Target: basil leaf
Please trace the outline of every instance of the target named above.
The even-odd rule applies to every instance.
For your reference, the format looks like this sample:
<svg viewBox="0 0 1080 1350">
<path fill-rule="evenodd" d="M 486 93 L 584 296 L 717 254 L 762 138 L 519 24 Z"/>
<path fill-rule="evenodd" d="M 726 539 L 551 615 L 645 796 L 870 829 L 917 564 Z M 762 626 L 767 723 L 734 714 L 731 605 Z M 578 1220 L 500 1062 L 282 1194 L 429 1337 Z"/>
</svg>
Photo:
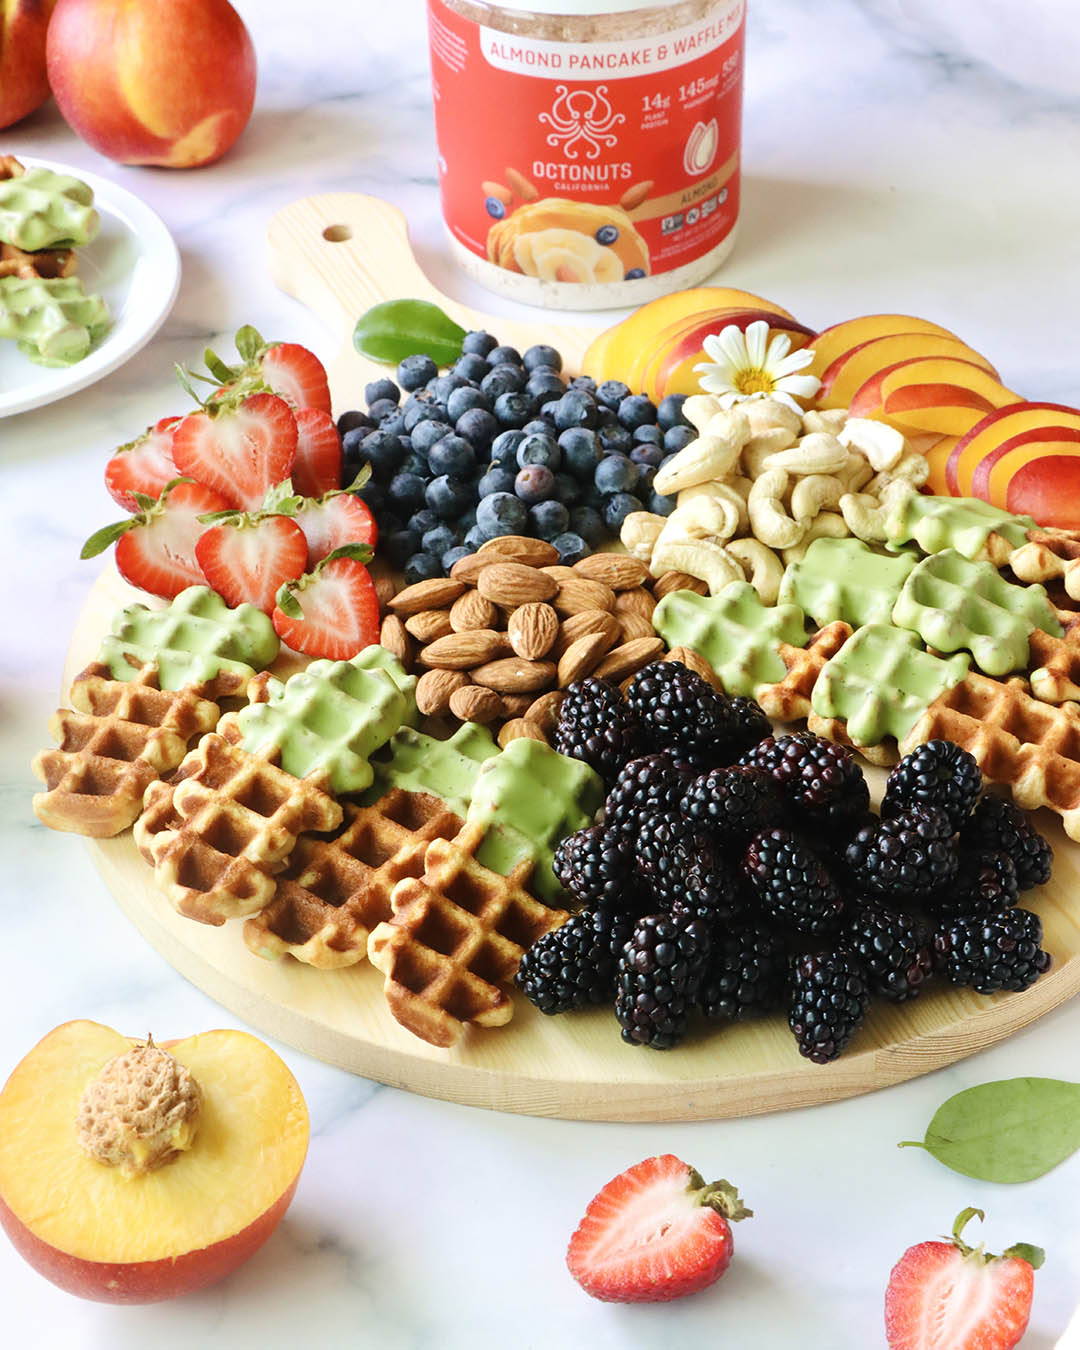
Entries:
<svg viewBox="0 0 1080 1350">
<path fill-rule="evenodd" d="M 899 1147 L 922 1147 L 950 1169 L 972 1178 L 1014 1184 L 1042 1176 L 1080 1148 L 1080 1083 L 1044 1078 L 1024 1077 L 984 1083 L 956 1094 L 945 1101 L 932 1118 L 923 1141 L 904 1141 Z"/>
<path fill-rule="evenodd" d="M 358 352 L 372 360 L 388 364 L 396 364 L 408 356 L 422 353 L 430 356 L 440 367 L 449 365 L 461 355 L 465 330 L 455 323 L 437 306 L 427 301 L 412 299 L 401 299 L 378 303 L 360 317 L 354 330 L 353 343 Z"/>
</svg>

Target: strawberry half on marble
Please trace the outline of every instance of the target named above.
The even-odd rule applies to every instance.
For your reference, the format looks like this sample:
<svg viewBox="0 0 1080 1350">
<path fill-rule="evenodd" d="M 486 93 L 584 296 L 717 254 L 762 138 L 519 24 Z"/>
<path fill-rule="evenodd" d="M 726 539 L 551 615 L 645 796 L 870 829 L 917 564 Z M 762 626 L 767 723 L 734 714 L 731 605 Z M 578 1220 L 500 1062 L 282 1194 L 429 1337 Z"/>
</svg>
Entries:
<svg viewBox="0 0 1080 1350">
<path fill-rule="evenodd" d="M 373 551 L 365 544 L 348 544 L 331 552 L 309 572 L 281 587 L 271 616 L 274 628 L 285 645 L 295 651 L 317 658 L 346 661 L 367 647 L 378 643 L 380 630 L 379 604 L 372 580 L 365 565 Z"/>
<path fill-rule="evenodd" d="M 718 1280 L 730 1263 L 734 1246 L 730 1223 L 750 1216 L 732 1184 L 724 1180 L 707 1185 L 695 1170 L 671 1154 L 647 1158 L 608 1182 L 590 1203 L 568 1247 L 567 1265 L 575 1280 L 593 1297 L 611 1302 L 664 1302 L 700 1291 Z"/>
<path fill-rule="evenodd" d="M 291 476 L 297 451 L 298 431 L 295 413 L 283 399 L 265 391 L 247 392 L 240 386 L 229 392 L 216 394 L 197 411 L 183 418 L 174 430 L 172 452 L 179 473 L 211 488 L 225 498 L 228 506 L 247 511 L 258 511 L 268 491 Z"/>
<path fill-rule="evenodd" d="M 204 355 L 210 375 L 223 386 L 231 386 L 239 382 L 261 386 L 285 399 L 295 410 L 314 408 L 330 414 L 332 410 L 326 370 L 316 355 L 300 344 L 284 342 L 266 342 L 253 326 L 247 325 L 236 332 L 235 346 L 242 363 L 230 366 L 209 349 Z"/>
<path fill-rule="evenodd" d="M 165 486 L 179 476 L 172 454 L 173 435 L 181 417 L 171 416 L 160 420 L 132 441 L 118 448 L 107 461 L 105 469 L 105 484 L 112 498 L 124 509 L 133 512 L 139 511 L 136 494 L 156 500 Z"/>
<path fill-rule="evenodd" d="M 291 486 L 287 480 L 268 493 L 261 510 L 254 512 L 233 511 L 215 512 L 203 517 L 206 527 L 195 543 L 196 559 L 209 585 L 232 607 L 248 602 L 271 615 L 280 586 L 303 575 L 307 565 L 308 544 L 303 531 L 292 517 L 301 499 L 291 493 Z"/>
</svg>

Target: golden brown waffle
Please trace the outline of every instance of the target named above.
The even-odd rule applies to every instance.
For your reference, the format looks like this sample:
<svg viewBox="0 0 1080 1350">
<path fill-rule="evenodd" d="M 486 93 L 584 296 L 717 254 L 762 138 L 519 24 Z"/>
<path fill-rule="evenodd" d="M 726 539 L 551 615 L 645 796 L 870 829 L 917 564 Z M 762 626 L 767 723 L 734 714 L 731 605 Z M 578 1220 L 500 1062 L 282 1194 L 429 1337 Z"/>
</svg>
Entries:
<svg viewBox="0 0 1080 1350">
<path fill-rule="evenodd" d="M 219 709 L 198 685 L 175 691 L 159 689 L 157 665 L 146 663 L 131 681 L 117 681 L 105 664 L 93 663 L 77 676 L 69 694 L 74 709 L 59 709 L 50 720 L 49 729 L 59 748 L 40 751 L 32 763 L 33 772 L 46 784 L 46 790 L 33 796 L 33 809 L 40 820 L 51 828 L 97 837 L 110 837 L 130 826 L 139 814 L 146 786 L 161 776 L 172 772 L 184 757 L 192 738 L 212 729 L 218 723 Z"/>
<path fill-rule="evenodd" d="M 77 257 L 74 249 L 47 249 L 29 253 L 11 244 L 0 243 L 0 277 L 12 275 L 28 280 L 64 278 L 73 275 L 77 269 Z"/>
<path fill-rule="evenodd" d="M 965 747 L 975 758 L 986 780 L 1009 787 L 1016 805 L 1031 810 L 1044 805 L 1061 816 L 1067 835 L 1080 840 L 1080 707 L 1072 703 L 1056 707 L 1032 697 L 1024 680 L 1016 678 L 1001 683 L 977 673 L 972 673 L 929 706 L 900 745 L 902 754 L 931 739 L 944 738 Z"/>
<path fill-rule="evenodd" d="M 1073 623 L 1059 639 L 1037 629 L 1029 635 L 1028 675 L 1033 696 L 1042 701 L 1054 704 L 1080 701 L 1080 624 Z"/>
<path fill-rule="evenodd" d="M 368 942 L 369 960 L 385 975 L 384 990 L 392 1014 L 401 1025 L 430 1044 L 449 1048 L 458 1040 L 466 1024 L 493 1026 L 505 1024 L 512 1016 L 513 1004 L 501 985 L 513 978 L 525 949 L 544 934 L 561 925 L 569 915 L 546 907 L 524 889 L 532 864 L 522 864 L 505 878 L 480 865 L 473 856 L 485 834 L 481 826 L 468 825 L 454 841 L 436 837 L 427 847 L 423 876 L 401 880 L 391 893 L 392 918 L 373 929 Z"/>
<path fill-rule="evenodd" d="M 300 834 L 306 831 L 330 832 L 342 822 L 342 808 L 312 779 L 297 779 L 263 757 L 252 755 L 217 732 L 206 734 L 182 762 L 171 781 L 152 783 L 146 792 L 143 812 L 134 825 L 134 839 L 141 853 L 154 867 L 156 881 L 179 913 L 207 924 L 220 925 L 228 918 L 252 915 L 271 901 L 276 887 L 275 874 L 283 870 Z"/>
<path fill-rule="evenodd" d="M 1038 582 L 1046 584 L 1060 579 L 1068 596 L 1074 601 L 1080 600 L 1080 532 L 1057 529 L 1035 530 L 1027 531 L 1027 542 L 1010 553 L 1007 563 L 1016 577 L 1025 582 Z"/>
<path fill-rule="evenodd" d="M 899 752 L 895 738 L 887 737 L 876 745 L 863 745 L 852 740 L 848 732 L 845 720 L 820 716 L 811 710 L 807 717 L 807 728 L 810 732 L 836 742 L 855 751 L 870 763 L 882 767 L 894 765 L 899 759 Z"/>
<path fill-rule="evenodd" d="M 810 698 L 815 683 L 825 663 L 837 653 L 853 632 L 852 626 L 841 620 L 837 620 L 818 631 L 804 649 L 780 642 L 777 649 L 787 668 L 787 674 L 783 680 L 754 691 L 757 701 L 768 716 L 784 721 L 792 721 L 807 718 L 811 711 Z"/>
<path fill-rule="evenodd" d="M 399 880 L 423 875 L 428 844 L 434 837 L 451 838 L 460 832 L 464 822 L 435 796 L 393 789 L 369 807 L 344 806 L 345 829 L 332 840 L 301 837 L 279 882 L 272 902 L 244 923 L 244 941 L 253 952 L 268 959 L 287 955 L 319 969 L 334 969 L 354 964 L 366 958 L 369 931 L 391 916 L 391 893 Z"/>
</svg>

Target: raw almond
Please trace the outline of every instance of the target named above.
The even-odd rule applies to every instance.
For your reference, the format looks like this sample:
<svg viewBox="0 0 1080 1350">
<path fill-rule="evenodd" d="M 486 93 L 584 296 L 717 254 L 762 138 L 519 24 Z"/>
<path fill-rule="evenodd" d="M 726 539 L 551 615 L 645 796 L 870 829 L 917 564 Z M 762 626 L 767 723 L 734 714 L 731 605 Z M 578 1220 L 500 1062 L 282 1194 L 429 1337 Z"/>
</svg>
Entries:
<svg viewBox="0 0 1080 1350">
<path fill-rule="evenodd" d="M 614 604 L 614 593 L 611 588 L 598 582 L 572 575 L 560 584 L 552 602 L 555 609 L 564 616 L 570 616 L 588 610 L 599 610 L 610 611 Z"/>
<path fill-rule="evenodd" d="M 525 716 L 535 701 L 535 695 L 529 692 L 518 694 L 505 693 L 501 695 L 503 704 L 503 715 L 509 719 Z"/>
<path fill-rule="evenodd" d="M 485 563 L 492 561 L 511 561 L 535 567 L 541 567 L 558 562 L 558 552 L 554 545 L 546 541 L 527 536 L 506 535 L 483 542 L 477 554 L 485 559 Z"/>
<path fill-rule="evenodd" d="M 503 748 L 513 740 L 524 737 L 547 743 L 547 738 L 535 722 L 520 717 L 509 720 L 500 728 L 497 738 L 498 745 Z"/>
<path fill-rule="evenodd" d="M 702 677 L 718 692 L 724 693 L 722 685 L 715 671 L 707 660 L 691 648 L 683 646 L 679 646 L 670 650 L 663 659 L 667 661 L 678 661 Z"/>
<path fill-rule="evenodd" d="M 623 643 L 636 639 L 647 638 L 656 636 L 651 620 L 633 612 L 616 614 Z"/>
<path fill-rule="evenodd" d="M 584 610 L 567 618 L 563 622 L 552 654 L 558 659 L 572 643 L 582 637 L 596 633 L 603 633 L 607 639 L 609 649 L 620 640 L 620 628 L 615 616 L 603 610 Z"/>
<path fill-rule="evenodd" d="M 413 643 L 400 618 L 392 614 L 387 614 L 381 624 L 379 641 L 381 646 L 397 658 L 406 667 L 411 663 L 413 651 Z"/>
<path fill-rule="evenodd" d="M 559 719 L 559 709 L 565 696 L 564 691 L 556 689 L 542 694 L 533 700 L 525 714 L 526 719 L 535 723 L 549 739 L 554 735 Z"/>
<path fill-rule="evenodd" d="M 425 716 L 444 716 L 450 709 L 450 702 L 452 694 L 471 683 L 466 672 L 441 669 L 430 669 L 420 676 L 415 691 L 417 707 L 420 713 Z"/>
<path fill-rule="evenodd" d="M 659 637 L 635 639 L 613 649 L 595 669 L 593 673 L 597 678 L 619 681 L 629 675 L 636 673 L 646 665 L 660 657 L 664 650 L 664 643 Z"/>
<path fill-rule="evenodd" d="M 488 723 L 502 716 L 503 706 L 499 694 L 492 689 L 473 684 L 469 684 L 454 691 L 450 696 L 449 707 L 454 716 L 464 722 Z"/>
<path fill-rule="evenodd" d="M 460 632 L 478 629 L 495 629 L 499 619 L 499 611 L 495 605 L 475 590 L 468 590 L 454 602 L 449 612 L 449 622 L 453 631 Z"/>
<path fill-rule="evenodd" d="M 556 594 L 558 585 L 556 581 L 537 568 L 516 562 L 493 562 L 480 573 L 477 582 L 477 588 L 480 594 L 497 605 L 515 608 L 523 604 L 546 601 Z"/>
<path fill-rule="evenodd" d="M 450 578 L 461 583 L 465 586 L 475 586 L 480 573 L 485 568 L 490 565 L 492 559 L 483 557 L 478 553 L 473 553 L 462 558 L 453 564 L 450 573 Z"/>
<path fill-rule="evenodd" d="M 489 662 L 472 668 L 471 675 L 474 683 L 496 690 L 501 693 L 516 693 L 537 691 L 554 682 L 557 670 L 553 661 L 531 661 L 515 656 Z"/>
<path fill-rule="evenodd" d="M 418 660 L 423 665 L 452 670 L 468 670 L 491 660 L 505 650 L 506 636 L 492 630 L 471 630 L 460 633 L 451 633 L 438 639 L 419 651 Z"/>
<path fill-rule="evenodd" d="M 449 634 L 453 631 L 450 621 L 449 612 L 445 609 L 431 609 L 410 615 L 405 621 L 405 627 L 409 633 L 423 643 L 430 643 Z"/>
<path fill-rule="evenodd" d="M 393 577 L 385 573 L 372 574 L 373 587 L 379 605 L 380 613 L 385 613 L 394 597 L 396 589 L 396 584 Z"/>
<path fill-rule="evenodd" d="M 615 596 L 614 611 L 618 616 L 627 613 L 636 613 L 647 619 L 651 618 L 657 602 L 651 592 L 643 587 L 635 587 L 620 592 Z"/>
<path fill-rule="evenodd" d="M 709 591 L 707 583 L 686 573 L 677 571 L 670 571 L 661 575 L 654 583 L 652 589 L 654 597 L 659 601 L 667 594 L 676 590 L 690 590 L 700 595 L 707 595 Z"/>
<path fill-rule="evenodd" d="M 608 647 L 606 637 L 602 634 L 596 633 L 579 638 L 568 647 L 558 662 L 557 671 L 557 681 L 560 688 L 565 688 L 588 675 L 594 670 L 603 658 Z"/>
<path fill-rule="evenodd" d="M 447 608 L 465 591 L 464 582 L 451 578 L 433 578 L 421 581 L 405 588 L 391 599 L 388 606 L 394 613 L 401 615 L 411 615 L 426 610 Z"/>
<path fill-rule="evenodd" d="M 615 591 L 619 591 L 641 586 L 648 575 L 648 570 L 644 563 L 629 555 L 612 553 L 596 553 L 579 560 L 573 567 L 573 571 L 584 578 L 602 583 Z"/>
<path fill-rule="evenodd" d="M 559 619 L 554 609 L 545 602 L 523 604 L 511 614 L 507 626 L 507 633 L 512 650 L 519 656 L 529 660 L 540 659 L 549 652 L 559 634 Z"/>
<path fill-rule="evenodd" d="M 560 564 L 553 564 L 542 568 L 545 574 L 552 577 L 560 584 L 565 581 L 573 578 L 577 576 L 572 567 Z"/>
</svg>

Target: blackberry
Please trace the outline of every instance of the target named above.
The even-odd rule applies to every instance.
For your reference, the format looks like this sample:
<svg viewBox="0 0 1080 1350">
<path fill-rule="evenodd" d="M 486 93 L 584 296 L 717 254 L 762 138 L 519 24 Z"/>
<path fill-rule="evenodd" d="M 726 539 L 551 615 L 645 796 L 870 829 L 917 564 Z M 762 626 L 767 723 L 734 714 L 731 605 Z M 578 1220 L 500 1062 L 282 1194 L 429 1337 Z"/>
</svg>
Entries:
<svg viewBox="0 0 1080 1350">
<path fill-rule="evenodd" d="M 789 804 L 805 822 L 816 827 L 841 828 L 845 822 L 866 811 L 869 805 L 869 790 L 860 768 L 848 748 L 808 732 L 766 738 L 746 752 L 739 761 L 740 765 L 759 769 L 775 781 Z"/>
<path fill-rule="evenodd" d="M 982 775 L 976 760 L 966 749 L 946 740 L 932 740 L 918 747 L 902 759 L 890 772 L 881 806 L 881 817 L 892 818 L 914 805 L 929 805 L 943 810 L 949 818 L 954 831 L 960 829 L 971 813 L 982 787 Z"/>
<path fill-rule="evenodd" d="M 587 907 L 601 907 L 620 911 L 624 906 L 624 896 L 630 865 L 630 857 L 613 832 L 601 824 L 577 831 L 563 838 L 555 850 L 552 865 L 556 877 L 577 901 Z"/>
<path fill-rule="evenodd" d="M 962 846 L 979 850 L 1002 851 L 1010 855 L 1015 867 L 1019 889 L 1023 891 L 1046 883 L 1050 877 L 1053 859 L 1052 846 L 1035 829 L 1026 813 L 1005 798 L 988 793 L 979 800 L 960 833 L 959 841 Z"/>
<path fill-rule="evenodd" d="M 743 857 L 742 868 L 755 889 L 765 914 L 771 921 L 802 933 L 818 936 L 834 932 L 843 914 L 844 902 L 836 883 L 817 854 L 801 839 L 786 829 L 774 828 L 755 835 L 750 841 Z"/>
<path fill-rule="evenodd" d="M 709 926 L 700 920 L 653 914 L 640 919 L 623 949 L 617 965 L 615 1011 L 625 1042 L 668 1050 L 684 1038 L 710 950 Z"/>
<path fill-rule="evenodd" d="M 570 686 L 560 705 L 558 723 L 555 734 L 555 750 L 589 764 L 609 785 L 614 782 L 624 764 L 640 751 L 640 736 L 636 722 L 627 707 L 618 687 L 604 680 L 589 677 Z"/>
<path fill-rule="evenodd" d="M 771 779 L 760 770 L 734 766 L 715 768 L 696 778 L 689 784 L 679 806 L 682 815 L 697 827 L 706 829 L 726 845 L 740 846 L 752 835 L 779 823 L 783 816 L 783 808 L 777 787 Z"/>
<path fill-rule="evenodd" d="M 691 835 L 683 838 L 676 847 L 676 860 L 682 862 L 682 868 L 676 873 L 674 894 L 669 888 L 668 897 L 669 912 L 676 916 L 697 917 L 723 929 L 747 909 L 751 899 L 745 880 L 708 840 L 698 835 Z"/>
<path fill-rule="evenodd" d="M 760 742 L 773 734 L 773 728 L 767 716 L 754 700 L 743 696 L 736 696 L 731 699 L 730 704 L 733 720 L 733 728 L 731 740 L 733 754 L 741 755 Z"/>
<path fill-rule="evenodd" d="M 903 900 L 927 901 L 954 879 L 958 866 L 957 854 L 952 842 L 953 831 L 948 816 L 938 808 L 915 806 L 889 820 L 880 820 L 859 830 L 846 848 L 844 857 L 852 878 L 859 889 Z"/>
<path fill-rule="evenodd" d="M 654 815 L 676 810 L 694 771 L 682 756 L 673 751 L 664 751 L 638 757 L 625 764 L 605 801 L 604 824 L 615 830 L 619 837 L 631 842 L 635 840 L 643 823 Z"/>
<path fill-rule="evenodd" d="M 764 927 L 750 926 L 734 929 L 714 939 L 699 991 L 699 1005 L 706 1016 L 718 1020 L 744 1020 L 767 1014 L 782 1005 L 787 982 L 788 961 L 782 938 Z"/>
<path fill-rule="evenodd" d="M 627 691 L 627 704 L 640 723 L 645 738 L 654 749 L 676 748 L 690 758 L 709 764 L 720 762 L 729 756 L 735 724 L 728 699 L 714 690 L 702 677 L 677 661 L 658 661 L 647 666 L 635 676 Z"/>
<path fill-rule="evenodd" d="M 932 930 L 923 920 L 909 913 L 866 899 L 856 904 L 854 911 L 842 928 L 841 944 L 855 953 L 865 968 L 871 992 L 897 1004 L 915 997 L 933 969 Z"/>
<path fill-rule="evenodd" d="M 790 980 L 791 995 L 788 1022 L 797 1039 L 799 1052 L 813 1062 L 823 1064 L 835 1059 L 847 1045 L 863 1021 L 869 1001 L 869 988 L 864 968 L 855 953 L 839 951 L 807 954 L 796 957 L 792 964 Z"/>
<path fill-rule="evenodd" d="M 541 1012 L 551 1015 L 592 1004 L 609 1003 L 614 998 L 617 958 L 634 929 L 634 919 L 606 910 L 584 910 L 566 921 L 561 927 L 542 936 L 525 951 L 515 978 L 518 987 Z"/>
<path fill-rule="evenodd" d="M 677 813 L 656 814 L 641 822 L 634 850 L 635 873 L 640 876 L 651 890 L 659 908 L 668 909 L 675 898 L 684 893 L 683 874 L 696 846 L 691 826 Z"/>
<path fill-rule="evenodd" d="M 1042 925 L 1037 914 L 1022 908 L 1013 908 L 990 916 L 953 920 L 934 935 L 935 956 L 946 977 L 954 983 L 969 986 L 982 994 L 1003 990 L 1021 991 L 1033 984 L 1051 965 L 1050 955 L 1041 949 Z"/>
<path fill-rule="evenodd" d="M 942 892 L 933 898 L 930 906 L 939 921 L 944 919 L 984 917 L 1016 905 L 1019 892 L 1015 867 L 1008 853 L 974 851 L 958 849 L 958 872 L 953 882 Z"/>
</svg>

